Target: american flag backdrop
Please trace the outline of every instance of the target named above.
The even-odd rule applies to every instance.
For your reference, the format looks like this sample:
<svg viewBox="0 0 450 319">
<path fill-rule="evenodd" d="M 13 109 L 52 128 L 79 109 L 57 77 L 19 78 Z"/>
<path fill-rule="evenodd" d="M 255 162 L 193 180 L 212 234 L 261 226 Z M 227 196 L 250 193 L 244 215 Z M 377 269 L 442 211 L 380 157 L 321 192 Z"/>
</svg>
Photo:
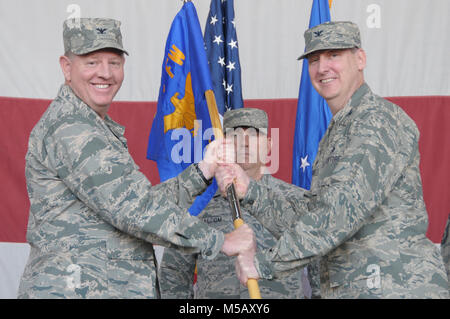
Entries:
<svg viewBox="0 0 450 319">
<path fill-rule="evenodd" d="M 224 112 L 229 109 L 243 108 L 243 102 L 241 84 L 241 70 L 239 58 L 239 49 L 236 31 L 236 26 L 234 10 L 234 0 L 212 0 L 209 13 L 206 22 L 204 36 L 205 46 L 210 67 L 214 93 L 219 113 L 223 116 Z"/>
</svg>

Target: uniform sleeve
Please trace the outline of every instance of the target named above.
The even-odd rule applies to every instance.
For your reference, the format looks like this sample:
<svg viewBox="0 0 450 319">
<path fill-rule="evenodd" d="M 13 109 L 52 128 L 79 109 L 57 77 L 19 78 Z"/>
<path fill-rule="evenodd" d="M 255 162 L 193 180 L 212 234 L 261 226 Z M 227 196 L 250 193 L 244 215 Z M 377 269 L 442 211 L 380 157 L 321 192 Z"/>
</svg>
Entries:
<svg viewBox="0 0 450 319">
<path fill-rule="evenodd" d="M 308 192 L 307 190 L 278 180 L 274 183 L 266 183 L 262 180 L 258 183 L 258 188 L 254 187 L 252 197 L 247 196 L 243 201 L 243 205 L 248 205 L 250 201 L 252 212 L 258 212 L 258 220 L 263 223 L 264 227 L 269 230 L 274 237 L 278 239 L 286 229 L 290 228 L 296 221 L 300 214 L 304 214 L 307 210 L 305 196 Z M 254 200 L 250 198 L 260 198 L 264 200 Z M 264 192 L 264 196 L 263 194 L 258 192 Z"/>
<path fill-rule="evenodd" d="M 277 243 L 272 249 L 256 252 L 255 263 L 262 278 L 270 279 L 290 270 L 303 266 L 318 256 L 323 256 L 352 236 L 362 227 L 367 219 L 383 201 L 405 169 L 418 155 L 416 130 L 413 128 L 402 131 L 395 129 L 400 123 L 387 123 L 377 114 L 368 114 L 365 118 L 354 122 L 346 137 L 347 140 L 343 152 L 332 157 L 333 165 L 332 171 L 322 179 L 316 192 L 310 194 L 306 203 L 307 213 L 293 212 L 297 219 L 282 234 Z M 242 204 L 249 211 L 265 226 L 270 223 L 270 216 L 275 216 L 277 206 L 266 200 L 277 201 L 271 190 L 252 181 Z"/>
<path fill-rule="evenodd" d="M 57 174 L 74 194 L 105 221 L 124 232 L 150 242 L 167 246 L 172 245 L 185 248 L 191 253 L 196 252 L 201 253 L 204 258 L 211 259 L 219 252 L 224 240 L 223 233 L 211 228 L 187 212 L 188 204 L 207 187 L 195 168 L 189 167 L 178 176 L 154 187 L 138 169 L 125 147 L 118 147 L 115 137 L 106 136 L 87 123 L 75 120 L 65 119 L 51 128 L 44 141 L 44 146 L 50 162 Z"/>
<path fill-rule="evenodd" d="M 161 297 L 164 299 L 193 299 L 194 295 L 194 291 L 193 287 L 194 281 L 194 274 L 196 262 L 196 254 L 186 254 L 174 249 L 166 248 L 165 247 L 159 269 L 159 278 Z"/>
<path fill-rule="evenodd" d="M 441 252 L 442 256 L 445 266 L 449 280 L 450 280 L 450 215 L 449 215 L 442 240 L 441 241 Z"/>
</svg>

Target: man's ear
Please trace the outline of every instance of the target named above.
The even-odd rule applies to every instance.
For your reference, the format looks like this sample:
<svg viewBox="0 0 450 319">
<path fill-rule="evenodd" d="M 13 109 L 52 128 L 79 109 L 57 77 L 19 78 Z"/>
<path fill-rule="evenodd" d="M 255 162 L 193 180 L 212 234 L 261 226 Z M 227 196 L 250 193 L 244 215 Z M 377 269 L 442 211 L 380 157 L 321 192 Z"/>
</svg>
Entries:
<svg viewBox="0 0 450 319">
<path fill-rule="evenodd" d="M 358 70 L 361 71 L 365 68 L 366 64 L 366 54 L 364 50 L 363 49 L 359 49 L 357 52 L 357 56 Z"/>
<path fill-rule="evenodd" d="M 70 82 L 71 78 L 71 71 L 72 61 L 66 56 L 64 55 L 59 58 L 60 65 L 66 82 Z"/>
<path fill-rule="evenodd" d="M 272 146 L 272 141 L 271 137 L 267 137 L 267 155 L 271 154 Z"/>
</svg>

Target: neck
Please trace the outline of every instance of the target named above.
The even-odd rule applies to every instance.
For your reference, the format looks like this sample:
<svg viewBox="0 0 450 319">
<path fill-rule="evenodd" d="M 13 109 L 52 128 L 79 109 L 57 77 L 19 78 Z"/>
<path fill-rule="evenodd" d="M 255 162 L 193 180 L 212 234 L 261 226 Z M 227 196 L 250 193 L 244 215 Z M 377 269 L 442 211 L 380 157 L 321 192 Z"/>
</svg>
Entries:
<svg viewBox="0 0 450 319">
<path fill-rule="evenodd" d="M 331 112 L 332 112 L 333 116 L 337 113 L 342 109 L 343 109 L 348 102 L 356 91 L 363 85 L 364 81 L 363 77 L 358 81 L 356 81 L 352 88 L 347 96 L 339 97 L 338 97 L 334 99 L 328 99 L 326 100 Z"/>
<path fill-rule="evenodd" d="M 84 101 L 78 93 L 72 86 L 70 82 L 66 80 L 65 83 L 65 85 L 69 86 L 74 94 L 89 107 L 94 111 L 96 112 L 99 117 L 103 120 L 105 120 L 105 117 L 109 109 L 110 105 L 103 107 L 94 107 L 90 105 L 85 101 Z"/>
<path fill-rule="evenodd" d="M 245 169 L 244 170 L 247 175 L 248 176 L 252 179 L 256 181 L 257 181 L 261 179 L 263 175 L 265 170 L 265 166 L 264 166 L 260 165 L 262 166 L 257 166 Z"/>
</svg>

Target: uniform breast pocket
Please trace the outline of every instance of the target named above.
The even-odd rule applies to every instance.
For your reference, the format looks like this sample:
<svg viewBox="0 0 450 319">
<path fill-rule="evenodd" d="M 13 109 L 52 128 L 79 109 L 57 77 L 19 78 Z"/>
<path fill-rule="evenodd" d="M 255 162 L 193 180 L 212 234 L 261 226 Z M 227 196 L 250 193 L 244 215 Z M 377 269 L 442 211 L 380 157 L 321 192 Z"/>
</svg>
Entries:
<svg viewBox="0 0 450 319">
<path fill-rule="evenodd" d="M 107 255 L 108 259 L 107 264 L 108 288 L 111 297 L 124 298 L 156 298 L 155 284 L 156 280 L 156 267 L 154 259 L 154 252 L 151 244 L 139 239 L 129 236 L 123 235 L 121 236 L 108 239 L 107 244 Z"/>
</svg>

